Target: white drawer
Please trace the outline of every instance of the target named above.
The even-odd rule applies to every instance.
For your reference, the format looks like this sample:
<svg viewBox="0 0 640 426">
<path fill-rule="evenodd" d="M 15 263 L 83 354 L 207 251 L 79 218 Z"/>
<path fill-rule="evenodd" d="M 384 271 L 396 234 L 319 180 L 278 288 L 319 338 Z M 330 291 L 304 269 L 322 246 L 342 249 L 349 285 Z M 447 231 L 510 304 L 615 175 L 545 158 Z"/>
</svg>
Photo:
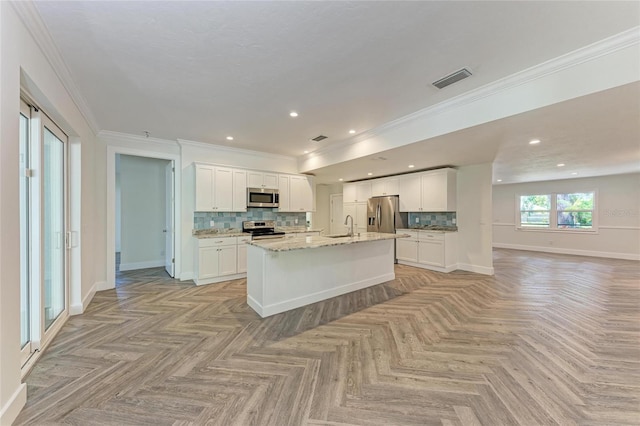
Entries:
<svg viewBox="0 0 640 426">
<path fill-rule="evenodd" d="M 444 233 L 436 233 L 425 231 L 419 231 L 419 240 L 431 240 L 444 241 L 445 235 L 444 237 Z"/>
<path fill-rule="evenodd" d="M 240 243 L 245 243 L 249 241 L 251 241 L 251 236 L 240 236 L 242 237 L 237 237 L 237 241 L 240 245 Z"/>
<path fill-rule="evenodd" d="M 405 234 L 409 235 L 409 238 L 403 238 L 403 240 L 417 240 L 418 238 L 418 231 L 410 230 L 396 230 L 396 234 Z"/>
<path fill-rule="evenodd" d="M 232 245 L 237 245 L 237 237 L 218 237 L 216 238 L 204 238 L 198 240 L 198 247 L 202 248 L 209 247 L 221 246 Z"/>
</svg>

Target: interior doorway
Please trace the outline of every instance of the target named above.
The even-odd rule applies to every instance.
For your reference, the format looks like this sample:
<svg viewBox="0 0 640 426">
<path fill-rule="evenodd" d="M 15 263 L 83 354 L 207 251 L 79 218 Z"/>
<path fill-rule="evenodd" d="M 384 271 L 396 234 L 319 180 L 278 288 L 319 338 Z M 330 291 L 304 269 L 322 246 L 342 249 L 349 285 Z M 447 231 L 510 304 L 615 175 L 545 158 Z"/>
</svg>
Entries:
<svg viewBox="0 0 640 426">
<path fill-rule="evenodd" d="M 163 267 L 171 277 L 175 277 L 175 217 L 174 213 L 175 203 L 175 166 L 173 160 L 162 159 L 123 154 L 115 154 L 115 266 L 116 272 L 137 270 Z"/>
<path fill-rule="evenodd" d="M 336 234 L 343 233 L 345 228 L 344 229 L 343 214 L 343 194 L 330 194 L 330 234 Z"/>
</svg>

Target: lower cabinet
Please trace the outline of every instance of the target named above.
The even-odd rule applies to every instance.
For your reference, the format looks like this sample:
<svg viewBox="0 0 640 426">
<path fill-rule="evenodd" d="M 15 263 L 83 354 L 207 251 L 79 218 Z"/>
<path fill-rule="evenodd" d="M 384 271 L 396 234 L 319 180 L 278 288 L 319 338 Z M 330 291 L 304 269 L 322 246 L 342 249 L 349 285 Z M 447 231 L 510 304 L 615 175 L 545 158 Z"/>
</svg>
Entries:
<svg viewBox="0 0 640 426">
<path fill-rule="evenodd" d="M 194 281 L 198 285 L 213 283 L 244 277 L 246 274 L 246 242 L 250 237 L 220 237 L 218 238 L 205 238 L 197 239 L 196 260 Z M 244 260 L 240 264 L 240 256 L 244 256 Z M 244 252 L 240 247 L 242 244 Z"/>
<path fill-rule="evenodd" d="M 451 272 L 457 268 L 457 233 L 453 232 L 448 232 L 440 233 L 418 230 L 405 230 L 399 229 L 396 233 L 411 235 L 407 238 L 401 238 L 396 240 L 396 256 L 399 263 L 434 270 L 441 272 Z"/>
</svg>

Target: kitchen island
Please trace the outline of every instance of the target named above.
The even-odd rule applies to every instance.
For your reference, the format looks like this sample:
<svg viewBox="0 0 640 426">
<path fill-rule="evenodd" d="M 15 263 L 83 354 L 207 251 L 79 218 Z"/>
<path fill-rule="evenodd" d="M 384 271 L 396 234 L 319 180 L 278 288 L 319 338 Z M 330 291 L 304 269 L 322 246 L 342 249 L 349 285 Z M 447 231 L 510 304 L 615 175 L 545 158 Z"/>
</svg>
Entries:
<svg viewBox="0 0 640 426">
<path fill-rule="evenodd" d="M 409 235 L 370 232 L 359 234 L 352 237 L 347 236 L 335 238 L 321 236 L 251 241 L 248 246 L 247 289 L 247 302 L 262 318 L 395 279 L 394 278 L 394 240 Z"/>
</svg>

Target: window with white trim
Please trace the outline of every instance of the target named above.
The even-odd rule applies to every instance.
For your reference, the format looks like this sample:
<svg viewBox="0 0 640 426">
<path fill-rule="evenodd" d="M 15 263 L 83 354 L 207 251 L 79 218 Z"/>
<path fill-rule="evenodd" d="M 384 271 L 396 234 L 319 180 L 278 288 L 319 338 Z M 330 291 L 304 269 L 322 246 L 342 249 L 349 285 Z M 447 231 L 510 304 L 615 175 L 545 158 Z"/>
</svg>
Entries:
<svg viewBox="0 0 640 426">
<path fill-rule="evenodd" d="M 594 190 L 585 192 L 555 193 L 544 194 L 520 195 L 518 199 L 519 213 L 518 228 L 532 230 L 538 229 L 555 230 L 596 230 L 595 216 L 596 194 Z"/>
</svg>

